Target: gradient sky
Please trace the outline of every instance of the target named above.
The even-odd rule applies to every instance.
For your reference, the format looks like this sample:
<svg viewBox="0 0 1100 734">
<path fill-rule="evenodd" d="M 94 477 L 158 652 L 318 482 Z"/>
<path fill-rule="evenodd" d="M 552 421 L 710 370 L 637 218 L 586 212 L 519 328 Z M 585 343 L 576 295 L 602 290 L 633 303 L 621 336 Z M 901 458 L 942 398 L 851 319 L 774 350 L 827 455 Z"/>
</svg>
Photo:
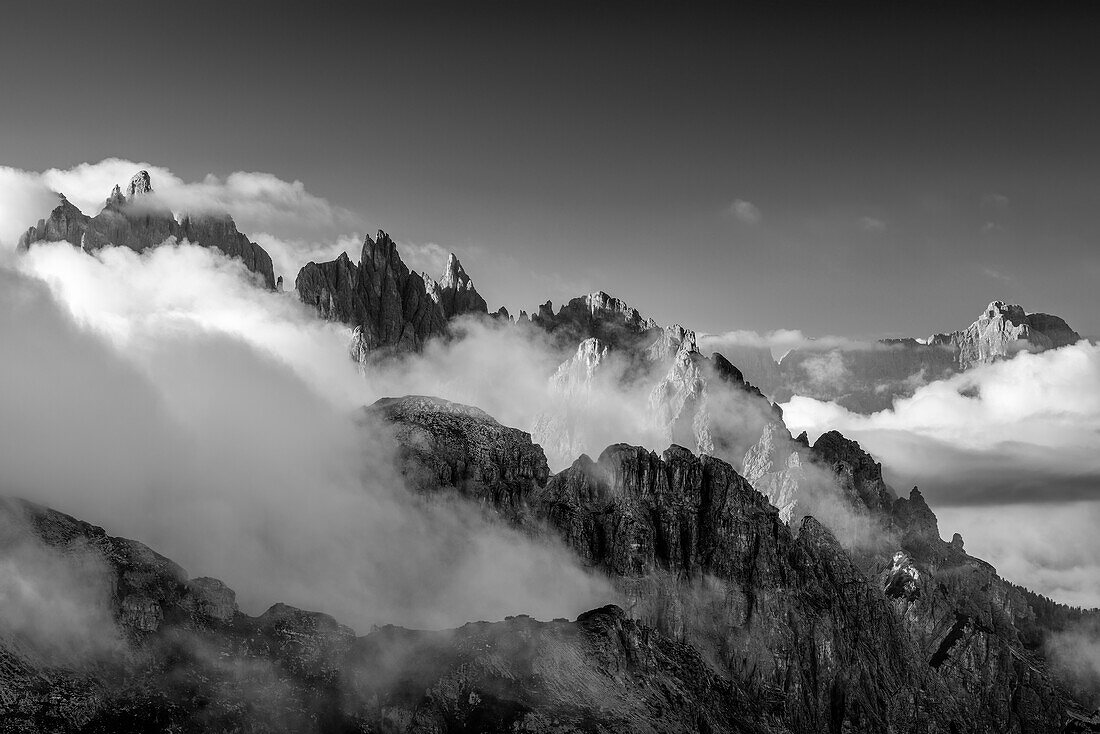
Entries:
<svg viewBox="0 0 1100 734">
<path fill-rule="evenodd" d="M 240 170 L 268 171 L 360 214 L 402 241 L 437 243 L 458 253 L 492 307 L 531 308 L 599 288 L 620 296 L 664 324 L 676 321 L 700 330 L 799 328 L 811 334 L 917 335 L 963 327 L 996 297 L 1061 315 L 1083 334 L 1100 334 L 1097 203 L 1100 199 L 1100 54 L 1095 19 L 1009 11 L 838 9 L 794 16 L 774 9 L 697 10 L 681 4 L 666 12 L 627 5 L 599 10 L 582 6 L 380 4 L 319 8 L 313 3 L 29 3 L 5 9 L 0 32 L 0 164 L 35 170 L 116 156 L 164 165 L 188 180 Z"/>
</svg>

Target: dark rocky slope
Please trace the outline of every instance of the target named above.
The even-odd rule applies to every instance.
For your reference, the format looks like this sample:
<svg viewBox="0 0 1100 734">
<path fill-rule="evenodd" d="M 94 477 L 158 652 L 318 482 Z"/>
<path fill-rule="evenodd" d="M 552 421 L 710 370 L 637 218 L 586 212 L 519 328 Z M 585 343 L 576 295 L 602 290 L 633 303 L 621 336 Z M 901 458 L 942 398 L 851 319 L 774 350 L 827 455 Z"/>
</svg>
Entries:
<svg viewBox="0 0 1100 734">
<path fill-rule="evenodd" d="M 123 246 L 139 252 L 173 239 L 218 249 L 231 257 L 239 258 L 248 269 L 262 277 L 266 287 L 273 289 L 276 283 L 271 259 L 267 252 L 238 231 L 231 217 L 225 213 L 194 213 L 185 215 L 179 223 L 172 212 L 162 205 L 155 196 L 148 172 L 140 171 L 131 179 L 125 195 L 117 184 L 101 210 L 95 217 L 88 217 L 62 196 L 59 204 L 48 217 L 29 229 L 20 239 L 20 247 L 25 248 L 38 241 L 66 241 L 86 251 L 93 251 L 109 245 Z"/>
<path fill-rule="evenodd" d="M 1034 732 L 1059 730 L 1069 702 L 1045 670 L 1042 659 L 1021 640 L 1021 631 L 1035 619 L 1027 600 L 999 578 L 991 566 L 966 554 L 960 539 L 941 541 L 935 517 L 917 491 L 899 500 L 881 478 L 881 467 L 856 444 L 831 433 L 807 449 L 807 460 L 834 479 L 834 501 L 860 510 L 869 535 L 858 550 L 845 549 L 821 522 L 806 516 L 796 534 L 780 519 L 778 511 L 727 463 L 674 446 L 659 456 L 636 446 L 609 446 L 596 461 L 584 456 L 545 483 L 531 481 L 525 491 L 511 487 L 502 513 L 525 527 L 559 536 L 589 565 L 609 574 L 629 616 L 695 645 L 714 667 L 766 709 L 765 714 L 795 731 Z M 448 431 L 465 423 L 472 435 L 481 430 L 454 408 L 415 403 L 395 422 L 402 423 L 419 411 L 442 410 L 450 414 Z M 421 415 L 411 420 L 420 430 L 437 420 Z"/>
<path fill-rule="evenodd" d="M 763 717 L 728 680 L 714 673 L 692 647 L 628 618 L 616 606 L 597 609 L 571 621 L 539 622 L 522 616 L 495 623 L 473 623 L 448 632 L 422 632 L 386 626 L 362 638 L 326 615 L 277 604 L 256 618 L 238 611 L 233 592 L 215 579 L 188 579 L 183 569 L 137 542 L 108 536 L 102 529 L 35 505 L 6 499 L 0 506 L 0 552 L 6 556 L 21 548 L 75 567 L 86 580 L 90 563 L 102 569 L 103 610 L 107 621 L 96 630 L 102 644 L 77 656 L 48 647 L 36 630 L 0 628 L 0 732 L 95 732 L 427 732 L 458 731 L 495 732 L 764 732 Z M 82 639 L 80 628 L 98 610 L 86 606 L 61 630 Z"/>
<path fill-rule="evenodd" d="M 487 314 L 486 305 L 453 253 L 438 284 L 426 275 L 411 272 L 402 260 L 394 242 L 387 233 L 379 230 L 375 239 L 366 236 L 359 264 L 354 265 L 344 252 L 336 260 L 322 263 L 310 262 L 300 270 L 295 283 L 300 299 L 314 307 L 322 318 L 342 322 L 354 328 L 351 355 L 362 364 L 373 355 L 420 351 L 430 338 L 444 335 L 449 319 L 465 314 Z"/>
</svg>

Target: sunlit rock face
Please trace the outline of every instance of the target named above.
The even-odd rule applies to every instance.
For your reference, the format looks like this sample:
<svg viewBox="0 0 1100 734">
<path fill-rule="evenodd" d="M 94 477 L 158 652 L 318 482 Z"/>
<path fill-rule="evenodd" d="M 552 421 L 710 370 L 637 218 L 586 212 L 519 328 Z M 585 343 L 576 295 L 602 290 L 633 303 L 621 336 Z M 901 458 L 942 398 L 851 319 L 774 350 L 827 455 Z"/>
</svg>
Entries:
<svg viewBox="0 0 1100 734">
<path fill-rule="evenodd" d="M 964 370 L 1011 356 L 1021 351 L 1038 351 L 1070 345 L 1080 340 L 1080 335 L 1071 329 L 1064 320 L 1056 316 L 1041 313 L 1027 314 L 1020 305 L 995 301 L 990 304 L 979 318 L 967 329 L 949 334 L 940 334 L 931 338 L 932 343 L 948 345 L 955 351 L 958 367 Z"/>
<path fill-rule="evenodd" d="M 66 241 L 86 251 L 93 251 L 111 245 L 126 247 L 139 252 L 171 240 L 215 248 L 231 257 L 240 259 L 247 268 L 261 277 L 266 287 L 275 289 L 275 279 L 271 258 L 265 250 L 239 231 L 228 213 L 197 212 L 184 215 L 181 221 L 155 197 L 148 171 L 139 171 L 129 183 L 125 195 L 117 184 L 99 213 L 93 217 L 86 216 L 62 196 L 59 204 L 48 217 L 29 229 L 20 239 L 20 247 L 25 248 L 38 241 Z"/>
<path fill-rule="evenodd" d="M 448 319 L 468 313 L 487 314 L 488 310 L 485 301 L 477 291 L 471 279 L 464 269 L 454 253 L 450 254 L 442 275 L 438 282 L 431 282 L 429 290 L 443 312 L 444 317 Z M 425 281 L 429 283 L 430 279 L 425 275 Z"/>
<path fill-rule="evenodd" d="M 559 466 L 586 451 L 593 441 L 599 419 L 599 392 L 607 387 L 600 378 L 609 353 L 609 347 L 596 338 L 589 338 L 580 343 L 574 356 L 560 365 L 549 379 L 549 390 L 552 400 L 550 408 L 536 416 L 531 432 L 534 440 L 544 448 L 554 464 Z"/>
<path fill-rule="evenodd" d="M 975 322 L 965 329 L 920 339 L 898 338 L 834 349 L 793 349 L 777 363 L 770 363 L 751 348 L 734 348 L 733 361 L 775 401 L 785 402 L 795 395 L 836 402 L 853 412 L 870 413 L 890 408 L 896 399 L 910 396 L 922 386 L 980 365 L 1011 357 L 1022 350 L 1036 352 L 1074 344 L 1081 338 L 1063 319 L 1049 314 L 1027 313 L 1018 305 L 994 300 Z"/>
<path fill-rule="evenodd" d="M 807 471 L 803 466 L 803 455 L 793 443 L 789 433 L 780 422 L 770 422 L 764 428 L 758 442 L 748 449 L 743 460 L 743 474 L 754 488 L 764 494 L 779 511 L 780 517 L 784 522 L 791 523 L 802 490 L 808 483 Z"/>
<path fill-rule="evenodd" d="M 778 409 L 765 398 L 759 389 L 745 381 L 741 372 L 719 353 L 707 358 L 698 351 L 694 332 L 687 332 L 668 371 L 650 392 L 648 406 L 650 419 L 662 442 L 688 446 L 697 452 L 720 457 L 738 466 L 747 449 L 760 435 L 765 425 L 779 418 Z"/>
</svg>

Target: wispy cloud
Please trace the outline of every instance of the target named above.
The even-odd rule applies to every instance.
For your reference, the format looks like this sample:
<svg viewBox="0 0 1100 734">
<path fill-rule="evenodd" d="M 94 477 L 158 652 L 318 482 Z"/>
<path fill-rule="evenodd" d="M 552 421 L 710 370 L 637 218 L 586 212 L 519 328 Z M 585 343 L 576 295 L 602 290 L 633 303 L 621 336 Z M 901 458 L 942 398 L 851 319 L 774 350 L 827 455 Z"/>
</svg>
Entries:
<svg viewBox="0 0 1100 734">
<path fill-rule="evenodd" d="M 728 207 L 728 212 L 744 223 L 754 225 L 760 222 L 762 218 L 762 213 L 758 207 L 747 200 L 737 199 Z"/>
<path fill-rule="evenodd" d="M 865 231 L 872 232 L 882 232 L 887 229 L 887 225 L 885 221 L 873 217 L 865 216 L 858 219 L 858 226 Z"/>
<path fill-rule="evenodd" d="M 1008 197 L 1002 194 L 992 192 L 984 194 L 981 200 L 981 207 L 988 209 L 1004 210 L 1008 208 L 1009 202 Z"/>
<path fill-rule="evenodd" d="M 1010 275 L 990 267 L 981 267 L 981 273 L 986 277 L 1006 283 L 1010 283 L 1014 282 L 1014 278 Z"/>
</svg>

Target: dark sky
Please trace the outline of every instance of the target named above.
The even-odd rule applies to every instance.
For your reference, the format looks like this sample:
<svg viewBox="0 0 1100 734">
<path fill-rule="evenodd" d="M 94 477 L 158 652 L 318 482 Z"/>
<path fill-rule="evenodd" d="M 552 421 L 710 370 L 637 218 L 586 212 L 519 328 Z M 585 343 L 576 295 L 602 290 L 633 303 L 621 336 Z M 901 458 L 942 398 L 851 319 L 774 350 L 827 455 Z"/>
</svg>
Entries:
<svg viewBox="0 0 1100 734">
<path fill-rule="evenodd" d="M 982 12 L 921 3 L 919 9 L 848 7 L 797 14 L 774 8 L 700 10 L 693 6 L 471 5 L 387 4 L 147 3 L 27 3 L 7 8 L 0 29 L 0 164 L 35 170 L 116 156 L 164 165 L 187 180 L 253 169 L 303 181 L 310 191 L 357 212 L 403 241 L 437 243 L 458 252 L 491 306 L 527 307 L 603 288 L 665 323 L 677 321 L 701 330 L 800 328 L 812 334 L 922 334 L 965 326 L 995 297 L 1062 315 L 1082 333 L 1100 334 L 1097 204 L 1100 200 L 1100 23 L 1079 13 L 1057 17 L 992 5 Z"/>
</svg>

